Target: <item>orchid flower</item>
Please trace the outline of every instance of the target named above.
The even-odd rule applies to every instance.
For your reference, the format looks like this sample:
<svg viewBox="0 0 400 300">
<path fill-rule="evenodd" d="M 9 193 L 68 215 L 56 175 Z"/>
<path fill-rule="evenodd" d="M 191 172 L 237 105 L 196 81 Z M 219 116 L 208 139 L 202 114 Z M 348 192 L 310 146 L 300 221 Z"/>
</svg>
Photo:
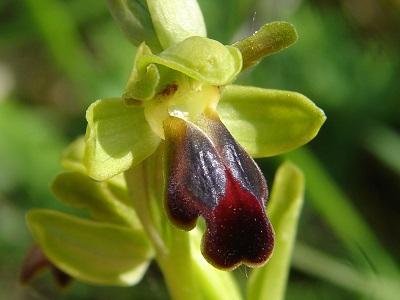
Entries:
<svg viewBox="0 0 400 300">
<path fill-rule="evenodd" d="M 45 211 L 34 211 L 28 214 L 28 221 L 37 240 L 46 255 L 64 271 L 85 281 L 103 284 L 133 284 L 140 280 L 151 258 L 155 258 L 163 271 L 169 286 L 177 286 L 176 279 L 168 279 L 174 259 L 183 261 L 193 244 L 190 240 L 203 234 L 201 243 L 194 242 L 210 265 L 221 270 L 231 270 L 242 264 L 252 267 L 263 266 L 272 255 L 275 241 L 274 232 L 266 210 L 268 191 L 266 180 L 253 158 L 272 156 L 292 150 L 308 142 L 314 137 L 325 120 L 324 112 L 303 95 L 293 92 L 272 90 L 231 84 L 242 72 L 257 64 L 262 57 L 282 50 L 295 42 L 298 37 L 293 26 L 285 22 L 275 22 L 263 26 L 252 36 L 228 46 L 207 37 L 203 18 L 196 1 L 110 1 L 108 3 L 112 14 L 124 32 L 137 48 L 132 70 L 125 88 L 120 97 L 97 100 L 89 107 L 86 114 L 88 125 L 84 142 L 80 140 L 68 150 L 64 158 L 64 166 L 71 171 L 58 176 L 53 184 L 53 193 L 69 205 L 88 208 L 94 220 L 105 222 L 99 224 Z M 79 264 L 55 246 L 56 242 L 44 229 L 56 223 L 54 217 L 64 219 L 64 226 L 55 225 L 53 230 L 68 234 L 68 230 L 81 228 L 81 232 L 75 232 L 71 238 L 91 253 L 97 251 L 81 239 L 97 231 L 96 245 L 102 249 L 97 259 L 87 255 L 89 261 L 100 263 L 100 257 L 116 255 L 111 244 L 101 247 L 102 243 L 114 243 L 133 252 L 117 258 L 117 262 L 108 264 L 109 270 L 96 273 L 96 268 L 88 272 L 81 270 Z M 204 226 L 197 226 L 199 217 L 205 220 Z M 181 277 L 182 281 L 190 281 L 190 271 L 186 278 Z M 190 236 L 184 232 L 194 230 Z"/>
</svg>

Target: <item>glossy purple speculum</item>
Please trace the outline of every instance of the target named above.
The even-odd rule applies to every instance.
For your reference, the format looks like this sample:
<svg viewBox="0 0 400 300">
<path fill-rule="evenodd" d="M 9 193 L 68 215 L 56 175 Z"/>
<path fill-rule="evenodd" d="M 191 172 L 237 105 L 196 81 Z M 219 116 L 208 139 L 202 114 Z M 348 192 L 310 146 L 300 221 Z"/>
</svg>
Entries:
<svg viewBox="0 0 400 300">
<path fill-rule="evenodd" d="M 171 222 L 180 228 L 190 230 L 194 228 L 198 217 L 202 216 L 206 223 L 206 230 L 202 240 L 202 252 L 208 262 L 220 269 L 230 270 L 243 263 L 249 266 L 259 266 L 265 263 L 271 256 L 274 244 L 274 232 L 266 214 L 265 206 L 268 194 L 266 182 L 260 170 L 254 161 L 234 139 L 219 119 L 216 113 L 209 108 L 200 116 L 196 125 L 179 118 L 173 117 L 168 118 L 165 123 L 166 153 L 166 189 L 165 206 Z"/>
</svg>

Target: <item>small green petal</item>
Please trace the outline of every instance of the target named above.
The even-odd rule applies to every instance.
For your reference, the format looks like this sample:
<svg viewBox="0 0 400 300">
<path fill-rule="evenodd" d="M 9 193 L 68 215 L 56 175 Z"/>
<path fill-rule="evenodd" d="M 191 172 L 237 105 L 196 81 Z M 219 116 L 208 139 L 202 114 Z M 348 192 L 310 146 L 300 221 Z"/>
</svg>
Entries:
<svg viewBox="0 0 400 300">
<path fill-rule="evenodd" d="M 98 182 L 79 172 L 63 172 L 56 177 L 52 183 L 51 190 L 56 197 L 64 203 L 72 207 L 88 209 L 92 218 L 98 221 L 111 223 L 128 226 L 134 229 L 142 229 L 141 225 L 131 203 L 130 198 L 126 190 L 119 185 L 115 185 L 112 181 Z"/>
<path fill-rule="evenodd" d="M 155 96 L 156 92 L 156 88 L 160 80 L 160 76 L 158 68 L 155 65 L 151 64 L 146 68 L 143 68 L 140 73 L 137 65 L 141 56 L 147 54 L 152 54 L 150 48 L 143 42 L 137 49 L 134 61 L 133 68 L 127 83 L 125 89 L 123 97 L 128 105 L 132 104 L 138 106 L 140 103 L 140 101 L 151 99 Z"/>
<path fill-rule="evenodd" d="M 90 221 L 55 211 L 38 209 L 29 211 L 27 215 L 27 222 L 37 243 L 50 261 L 63 271 L 79 280 L 93 284 L 108 285 L 119 285 L 124 286 L 136 284 L 143 276 L 150 262 L 154 255 L 153 250 L 144 232 L 120 226 Z"/>
<path fill-rule="evenodd" d="M 86 147 L 84 157 L 84 162 L 89 176 L 96 180 L 105 180 L 114 176 L 128 169 L 132 166 L 142 161 L 154 152 L 160 142 L 160 138 L 152 131 L 145 118 L 143 108 L 131 107 L 126 106 L 124 100 L 120 98 L 111 98 L 95 101 L 88 109 L 86 115 L 88 126 L 86 136 Z"/>
<path fill-rule="evenodd" d="M 201 10 L 196 0 L 147 0 L 147 3 L 153 23 L 156 32 L 159 40 L 163 48 L 165 49 L 173 45 L 178 43 L 191 36 L 206 36 L 206 29 Z"/>
<path fill-rule="evenodd" d="M 285 292 L 290 265 L 291 258 L 296 236 L 299 217 L 303 202 L 304 186 L 304 178 L 303 174 L 299 168 L 290 162 L 285 162 L 279 168 L 276 174 L 267 209 L 271 222 L 274 226 L 276 237 L 276 241 L 274 253 L 268 264 L 261 268 L 253 270 L 248 281 L 248 294 L 246 299 L 251 300 L 261 300 L 266 299 L 283 300 L 285 297 Z"/>
<path fill-rule="evenodd" d="M 106 0 L 106 3 L 116 23 L 132 43 L 137 46 L 144 42 L 152 48 L 156 52 L 161 51 L 161 46 L 154 28 L 146 1 L 147 0 Z"/>
<path fill-rule="evenodd" d="M 212 85 L 225 85 L 232 81 L 240 72 L 242 68 L 242 60 L 240 51 L 236 47 L 230 46 L 225 46 L 214 40 L 203 37 L 196 36 L 192 36 L 177 44 L 173 45 L 158 55 L 142 55 L 138 61 L 138 70 L 145 70 L 149 64 L 156 63 L 181 72 L 201 82 Z"/>
<path fill-rule="evenodd" d="M 266 157 L 276 155 L 290 151 L 305 144 L 315 137 L 326 118 L 324 112 L 320 109 L 310 100 L 304 96 L 298 93 L 286 91 L 270 90 L 252 87 L 248 87 L 233 85 L 223 88 L 221 99 L 217 107 L 217 110 L 222 121 L 234 137 L 246 150 L 252 157 Z"/>
<path fill-rule="evenodd" d="M 257 64 L 263 57 L 280 51 L 290 46 L 296 42 L 298 37 L 295 29 L 292 24 L 285 22 L 273 22 L 264 25 L 250 37 L 232 44 L 239 49 L 243 58 L 243 67 L 242 71 Z"/>
</svg>

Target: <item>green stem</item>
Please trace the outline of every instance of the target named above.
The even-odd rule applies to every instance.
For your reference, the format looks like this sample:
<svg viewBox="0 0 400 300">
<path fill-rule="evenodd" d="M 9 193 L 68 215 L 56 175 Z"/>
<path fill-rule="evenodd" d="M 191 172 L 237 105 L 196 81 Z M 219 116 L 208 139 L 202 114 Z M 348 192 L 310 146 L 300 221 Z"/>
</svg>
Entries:
<svg viewBox="0 0 400 300">
<path fill-rule="evenodd" d="M 198 299 L 202 298 L 196 281 L 195 281 L 191 257 L 190 254 L 189 234 L 168 224 L 169 234 L 168 238 L 169 246 L 168 252 L 157 256 L 157 261 L 163 273 L 172 298 L 177 300 Z"/>
<path fill-rule="evenodd" d="M 192 268 L 192 263 L 189 237 L 188 233 L 173 227 L 166 218 L 163 208 L 161 199 L 163 182 L 160 174 L 162 170 L 161 161 L 161 152 L 160 150 L 145 161 L 125 172 L 125 176 L 129 193 L 132 199 L 135 208 L 145 230 L 156 251 L 156 259 L 163 274 L 172 299 L 179 300 L 193 299 L 194 300 L 200 299 L 200 295 Z"/>
</svg>

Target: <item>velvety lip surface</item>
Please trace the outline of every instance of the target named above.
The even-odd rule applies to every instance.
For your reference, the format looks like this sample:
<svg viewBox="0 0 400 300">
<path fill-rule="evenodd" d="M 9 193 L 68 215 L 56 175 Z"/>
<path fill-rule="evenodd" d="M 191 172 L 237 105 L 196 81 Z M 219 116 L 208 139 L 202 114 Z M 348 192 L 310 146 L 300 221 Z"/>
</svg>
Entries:
<svg viewBox="0 0 400 300">
<path fill-rule="evenodd" d="M 172 117 L 167 120 L 165 125 L 166 147 L 166 195 L 165 204 L 167 212 L 172 223 L 181 228 L 187 230 L 194 228 L 198 217 L 202 216 L 205 220 L 207 228 L 202 241 L 202 253 L 211 264 L 220 269 L 229 270 L 234 268 L 243 263 L 250 266 L 258 266 L 264 264 L 271 256 L 274 244 L 274 232 L 266 214 L 265 206 L 268 194 L 266 182 L 260 170 L 254 161 L 234 139 L 213 111 L 207 111 L 199 119 L 198 126 L 179 118 Z"/>
</svg>

